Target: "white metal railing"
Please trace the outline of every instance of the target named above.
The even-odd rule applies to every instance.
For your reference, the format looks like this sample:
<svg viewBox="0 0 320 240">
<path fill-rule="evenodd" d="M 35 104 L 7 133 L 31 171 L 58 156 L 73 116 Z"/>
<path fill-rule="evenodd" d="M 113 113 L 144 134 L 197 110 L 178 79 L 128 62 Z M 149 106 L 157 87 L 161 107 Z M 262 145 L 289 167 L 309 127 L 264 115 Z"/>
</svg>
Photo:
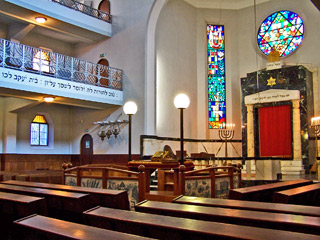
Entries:
<svg viewBox="0 0 320 240">
<path fill-rule="evenodd" d="M 48 0 L 50 1 L 58 3 L 62 5 L 73 9 L 77 11 L 79 11 L 90 16 L 100 19 L 107 22 L 111 23 L 111 16 L 110 14 L 97 9 L 91 7 L 81 3 L 74 0 Z"/>
<path fill-rule="evenodd" d="M 122 90 L 123 88 L 122 77 L 123 73 L 122 70 L 90 62 L 76 58 L 29 46 L 6 40 L 0 38 L 0 67 L 11 68 L 36 74 L 44 75 L 66 80 L 79 82 L 113 89 Z"/>
</svg>

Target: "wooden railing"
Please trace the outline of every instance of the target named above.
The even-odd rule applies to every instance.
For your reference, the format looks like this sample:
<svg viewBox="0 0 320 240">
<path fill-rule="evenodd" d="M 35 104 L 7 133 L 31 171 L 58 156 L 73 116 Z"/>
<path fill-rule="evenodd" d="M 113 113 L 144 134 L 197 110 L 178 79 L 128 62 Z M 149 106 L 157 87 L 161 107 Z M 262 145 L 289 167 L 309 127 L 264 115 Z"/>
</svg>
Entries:
<svg viewBox="0 0 320 240">
<path fill-rule="evenodd" d="M 136 203 L 141 201 L 145 199 L 146 187 L 146 179 L 145 168 L 143 165 L 139 165 L 138 172 L 130 171 L 118 168 L 112 167 L 108 165 L 103 166 L 100 163 L 99 166 L 93 165 L 87 165 L 76 167 L 70 168 L 65 170 L 63 178 L 63 184 L 67 185 L 87 187 L 96 188 L 111 189 L 116 190 L 127 190 L 129 199 L 130 206 L 133 207 Z"/>
<path fill-rule="evenodd" d="M 218 198 L 227 198 L 230 189 L 239 188 L 241 187 L 241 170 L 232 166 L 218 167 L 209 167 L 204 169 L 196 170 L 185 172 L 185 168 L 182 166 L 180 166 L 179 171 L 179 185 L 180 193 L 187 196 L 192 196 Z"/>
</svg>

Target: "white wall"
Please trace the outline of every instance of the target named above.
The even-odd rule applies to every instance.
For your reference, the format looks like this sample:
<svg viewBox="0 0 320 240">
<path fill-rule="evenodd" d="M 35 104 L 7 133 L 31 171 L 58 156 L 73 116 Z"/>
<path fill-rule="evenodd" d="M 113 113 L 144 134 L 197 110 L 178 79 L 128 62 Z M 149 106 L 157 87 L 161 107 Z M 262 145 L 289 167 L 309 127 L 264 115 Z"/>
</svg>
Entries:
<svg viewBox="0 0 320 240">
<path fill-rule="evenodd" d="M 196 42 L 196 9 L 188 4 L 181 0 L 172 0 L 167 3 L 159 17 L 156 36 L 156 112 L 156 132 L 158 136 L 175 137 L 180 137 L 180 110 L 175 108 L 173 102 L 174 98 L 177 94 L 182 92 L 189 96 L 191 103 L 189 107 L 184 110 L 184 134 L 185 138 L 195 137 L 197 133 L 197 95 Z"/>
<path fill-rule="evenodd" d="M 123 70 L 124 98 L 124 103 L 128 100 L 132 100 L 136 102 L 138 107 L 138 113 L 132 117 L 132 154 L 138 154 L 140 151 L 139 147 L 140 141 L 140 135 L 144 133 L 144 92 L 145 70 L 145 41 L 148 16 L 154 0 L 110 0 L 111 8 L 113 32 L 113 36 L 109 39 L 90 46 L 79 45 L 77 49 L 77 57 L 94 62 L 98 62 L 100 53 L 105 53 L 111 67 L 118 68 Z M 105 140 L 102 144 L 96 135 L 96 132 L 92 135 L 94 139 L 94 153 L 120 153 L 124 154 L 128 152 L 128 128 L 127 126 L 122 129 L 121 139 L 114 139 L 108 142 Z M 90 129 L 93 127 L 92 122 L 102 120 L 112 113 L 108 120 L 113 120 L 122 113 L 122 108 L 112 108 L 105 111 L 95 113 L 91 118 L 91 125 L 86 127 Z M 73 136 L 74 140 L 72 146 L 74 153 L 78 151 L 77 143 L 80 136 L 79 132 L 75 132 Z M 74 116 L 86 114 L 85 112 L 92 113 L 92 111 L 80 110 L 74 109 Z M 124 113 L 120 119 L 127 119 Z"/>
</svg>

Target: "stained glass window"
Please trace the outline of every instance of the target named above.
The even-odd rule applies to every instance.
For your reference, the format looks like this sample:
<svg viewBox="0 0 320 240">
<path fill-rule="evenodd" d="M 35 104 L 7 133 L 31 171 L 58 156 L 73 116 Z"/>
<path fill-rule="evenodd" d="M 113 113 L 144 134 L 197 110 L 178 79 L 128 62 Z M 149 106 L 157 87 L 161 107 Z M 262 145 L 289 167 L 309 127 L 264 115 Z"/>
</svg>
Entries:
<svg viewBox="0 0 320 240">
<path fill-rule="evenodd" d="M 30 144 L 34 146 L 47 146 L 48 144 L 48 125 L 46 120 L 44 116 L 42 115 L 36 115 L 33 120 L 31 124 L 30 131 Z"/>
<path fill-rule="evenodd" d="M 279 52 L 280 58 L 288 55 L 297 49 L 297 48 L 301 43 L 303 39 L 304 30 L 304 26 L 303 21 L 299 15 L 293 12 L 285 10 L 283 10 L 274 13 L 267 17 L 262 23 L 258 31 L 257 40 L 260 49 L 265 55 L 269 55 L 273 48 Z"/>
<path fill-rule="evenodd" d="M 209 129 L 220 128 L 225 128 L 226 120 L 226 108 L 225 73 L 225 55 L 224 32 L 224 26 L 220 25 L 207 25 L 207 38 L 208 60 L 208 99 Z"/>
</svg>

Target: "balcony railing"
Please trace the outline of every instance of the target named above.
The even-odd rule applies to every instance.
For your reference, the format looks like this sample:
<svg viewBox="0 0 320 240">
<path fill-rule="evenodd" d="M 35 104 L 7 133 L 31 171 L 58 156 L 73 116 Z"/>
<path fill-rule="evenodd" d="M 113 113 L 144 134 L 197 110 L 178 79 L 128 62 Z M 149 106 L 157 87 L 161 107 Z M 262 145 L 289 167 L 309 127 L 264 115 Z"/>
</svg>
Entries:
<svg viewBox="0 0 320 240">
<path fill-rule="evenodd" d="M 9 68 L 41 75 L 44 75 L 61 79 L 94 85 L 118 90 L 122 90 L 122 70 L 94 63 L 49 51 L 37 48 L 2 39 L 0 39 L 0 67 Z"/>
<path fill-rule="evenodd" d="M 81 3 L 74 0 L 50 0 L 50 1 L 58 3 L 62 5 L 81 12 L 93 17 L 100 19 L 107 22 L 111 23 L 111 15 L 107 13 L 91 7 Z"/>
</svg>

